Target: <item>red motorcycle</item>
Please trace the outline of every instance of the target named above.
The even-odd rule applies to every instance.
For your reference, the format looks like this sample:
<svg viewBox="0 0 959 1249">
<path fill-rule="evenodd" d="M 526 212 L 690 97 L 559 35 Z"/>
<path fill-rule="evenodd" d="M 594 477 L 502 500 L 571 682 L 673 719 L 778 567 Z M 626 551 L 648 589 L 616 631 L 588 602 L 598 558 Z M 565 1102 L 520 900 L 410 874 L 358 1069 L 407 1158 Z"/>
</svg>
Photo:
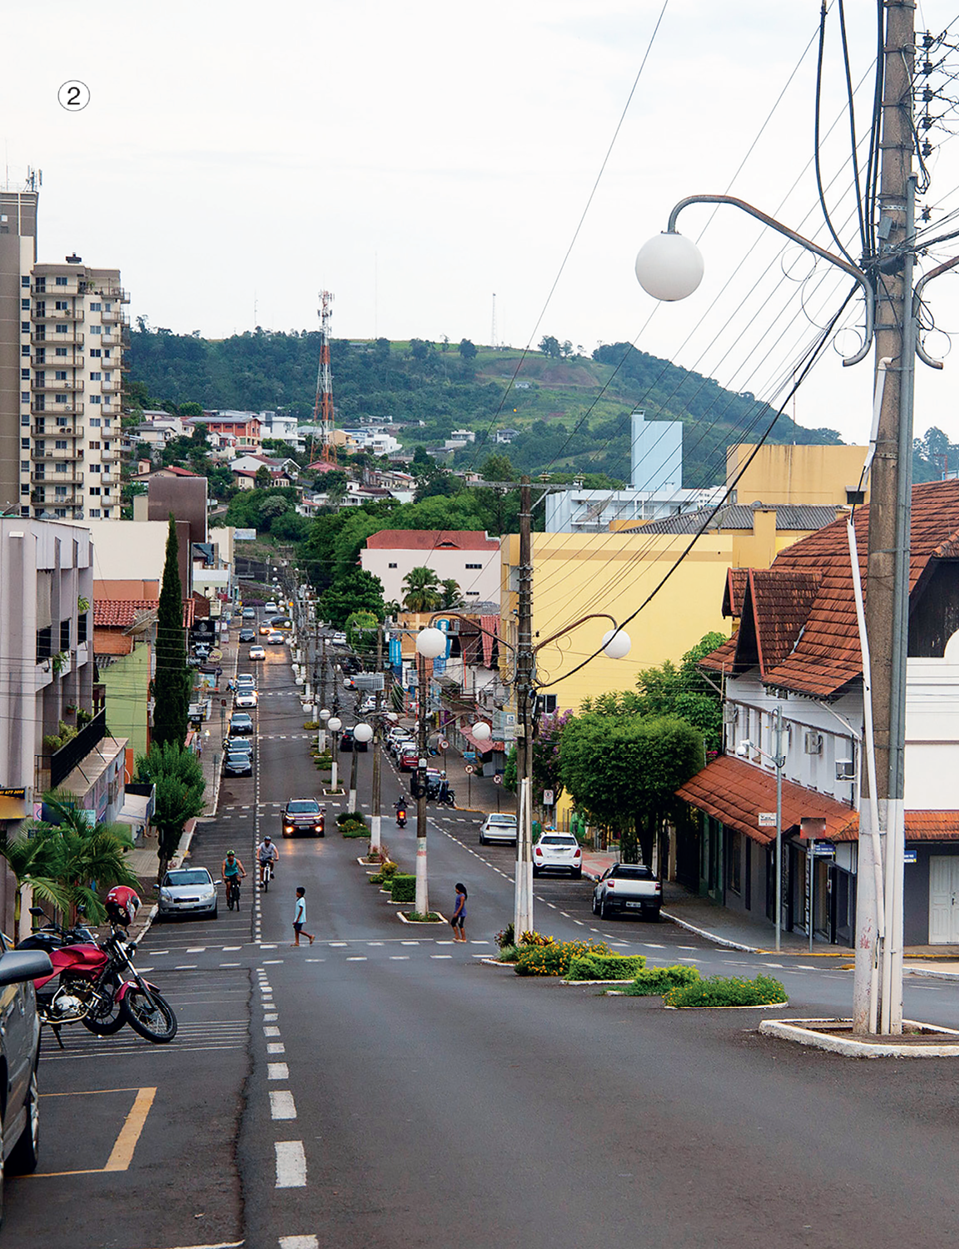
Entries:
<svg viewBox="0 0 959 1249">
<path fill-rule="evenodd" d="M 18 948 L 46 948 L 53 966 L 51 974 L 35 980 L 38 1013 L 42 1023 L 52 1028 L 62 1049 L 61 1026 L 79 1022 L 97 1035 L 112 1035 L 128 1023 L 138 1034 L 155 1043 L 170 1042 L 178 1032 L 175 1013 L 153 984 L 145 981 L 135 969 L 131 957 L 137 948 L 125 931 L 139 907 L 139 899 L 129 887 L 117 887 L 107 896 L 106 905 L 112 934 L 101 942 L 82 938 L 93 936 L 85 928 L 65 929 L 52 923 L 21 942 Z"/>
</svg>

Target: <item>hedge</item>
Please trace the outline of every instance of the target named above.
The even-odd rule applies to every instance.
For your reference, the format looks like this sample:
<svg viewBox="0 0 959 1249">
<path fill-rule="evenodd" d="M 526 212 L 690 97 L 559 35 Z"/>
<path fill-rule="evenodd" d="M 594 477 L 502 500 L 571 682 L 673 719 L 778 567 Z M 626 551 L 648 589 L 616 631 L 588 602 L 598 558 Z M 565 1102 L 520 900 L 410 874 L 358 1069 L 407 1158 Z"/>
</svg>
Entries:
<svg viewBox="0 0 959 1249">
<path fill-rule="evenodd" d="M 700 979 L 700 974 L 696 968 L 682 965 L 646 969 L 640 972 L 631 983 L 622 990 L 623 995 L 636 996 L 662 995 L 674 987 L 684 986 Z"/>
<path fill-rule="evenodd" d="M 567 976 L 572 959 L 598 954 L 610 955 L 611 951 L 606 943 L 595 943 L 591 941 L 573 941 L 555 942 L 551 941 L 548 945 L 523 945 L 515 966 L 516 974 L 525 975 Z"/>
<path fill-rule="evenodd" d="M 416 880 L 415 875 L 396 872 L 391 879 L 391 900 L 395 903 L 409 903 L 415 901 L 415 890 Z"/>
<path fill-rule="evenodd" d="M 788 998 L 783 984 L 774 978 L 758 975 L 754 980 L 736 977 L 711 977 L 673 988 L 664 995 L 664 1005 L 678 1007 L 712 1007 L 761 1006 L 788 1002 Z"/>
<path fill-rule="evenodd" d="M 380 866 L 380 871 L 368 877 L 369 883 L 374 884 L 382 884 L 391 880 L 398 870 L 397 864 L 388 860 Z"/>
<path fill-rule="evenodd" d="M 608 955 L 594 954 L 572 959 L 566 979 L 573 980 L 630 980 L 643 970 L 646 963 L 646 957 L 641 955 L 626 956 L 613 954 Z"/>
</svg>

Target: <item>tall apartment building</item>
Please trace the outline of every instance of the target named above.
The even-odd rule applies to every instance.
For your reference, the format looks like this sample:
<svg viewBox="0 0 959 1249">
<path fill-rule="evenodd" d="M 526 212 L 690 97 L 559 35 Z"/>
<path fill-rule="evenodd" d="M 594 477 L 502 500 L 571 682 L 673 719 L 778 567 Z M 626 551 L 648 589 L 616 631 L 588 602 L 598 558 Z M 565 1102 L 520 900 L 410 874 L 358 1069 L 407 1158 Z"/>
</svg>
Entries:
<svg viewBox="0 0 959 1249">
<path fill-rule="evenodd" d="M 75 520 L 120 518 L 121 377 L 128 296 L 122 289 L 119 270 L 92 268 L 73 255 L 58 264 L 36 263 L 37 191 L 0 192 L 0 247 L 0 504 L 6 512 L 34 518 Z"/>
</svg>

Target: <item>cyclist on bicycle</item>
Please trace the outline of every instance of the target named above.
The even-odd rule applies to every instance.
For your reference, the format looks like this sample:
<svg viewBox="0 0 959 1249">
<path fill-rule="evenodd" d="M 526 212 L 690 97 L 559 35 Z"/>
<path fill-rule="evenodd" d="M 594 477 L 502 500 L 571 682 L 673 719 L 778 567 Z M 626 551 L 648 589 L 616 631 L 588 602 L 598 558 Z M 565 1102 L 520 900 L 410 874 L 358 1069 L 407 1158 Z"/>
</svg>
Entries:
<svg viewBox="0 0 959 1249">
<path fill-rule="evenodd" d="M 258 854 L 260 885 L 264 884 L 266 874 L 272 864 L 274 869 L 278 861 L 278 852 L 269 835 L 266 835 L 258 848 Z"/>
<path fill-rule="evenodd" d="M 229 850 L 222 865 L 222 875 L 226 888 L 228 904 L 233 896 L 232 891 L 236 890 L 238 896 L 240 879 L 246 876 L 246 872 L 241 861 L 236 856 L 234 850 Z"/>
</svg>

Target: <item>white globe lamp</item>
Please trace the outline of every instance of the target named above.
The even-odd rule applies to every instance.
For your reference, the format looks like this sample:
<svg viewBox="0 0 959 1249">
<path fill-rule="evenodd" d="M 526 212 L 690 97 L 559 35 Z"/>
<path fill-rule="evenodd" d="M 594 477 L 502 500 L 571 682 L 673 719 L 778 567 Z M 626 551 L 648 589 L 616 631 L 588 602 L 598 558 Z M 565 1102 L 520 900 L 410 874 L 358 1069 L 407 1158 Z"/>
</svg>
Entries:
<svg viewBox="0 0 959 1249">
<path fill-rule="evenodd" d="M 359 723 L 354 727 L 353 734 L 356 741 L 362 743 L 369 743 L 373 737 L 373 729 L 368 723 Z"/>
<path fill-rule="evenodd" d="M 327 726 L 330 731 L 334 733 L 338 732 L 342 727 L 342 720 L 336 716 L 329 718 Z"/>
<path fill-rule="evenodd" d="M 654 298 L 670 302 L 686 298 L 699 287 L 704 271 L 704 263 L 702 255 L 696 244 L 684 236 L 674 232 L 665 232 L 651 238 L 641 247 L 635 262 L 636 277 L 644 290 Z"/>
<path fill-rule="evenodd" d="M 627 633 L 621 629 L 608 631 L 603 635 L 602 648 L 606 656 L 613 659 L 623 659 L 629 654 L 631 647 L 631 641 Z"/>
<path fill-rule="evenodd" d="M 447 643 L 447 638 L 445 633 L 438 629 L 431 626 L 424 629 L 417 634 L 415 643 L 417 652 L 426 659 L 435 659 L 445 654 Z"/>
<path fill-rule="evenodd" d="M 490 740 L 491 736 L 491 728 L 486 722 L 477 722 L 471 726 L 470 732 L 473 739 L 479 742 L 484 742 Z"/>
<path fill-rule="evenodd" d="M 320 720 L 324 722 L 324 723 L 328 722 L 331 716 L 331 712 L 327 709 L 320 709 L 319 716 Z"/>
</svg>

